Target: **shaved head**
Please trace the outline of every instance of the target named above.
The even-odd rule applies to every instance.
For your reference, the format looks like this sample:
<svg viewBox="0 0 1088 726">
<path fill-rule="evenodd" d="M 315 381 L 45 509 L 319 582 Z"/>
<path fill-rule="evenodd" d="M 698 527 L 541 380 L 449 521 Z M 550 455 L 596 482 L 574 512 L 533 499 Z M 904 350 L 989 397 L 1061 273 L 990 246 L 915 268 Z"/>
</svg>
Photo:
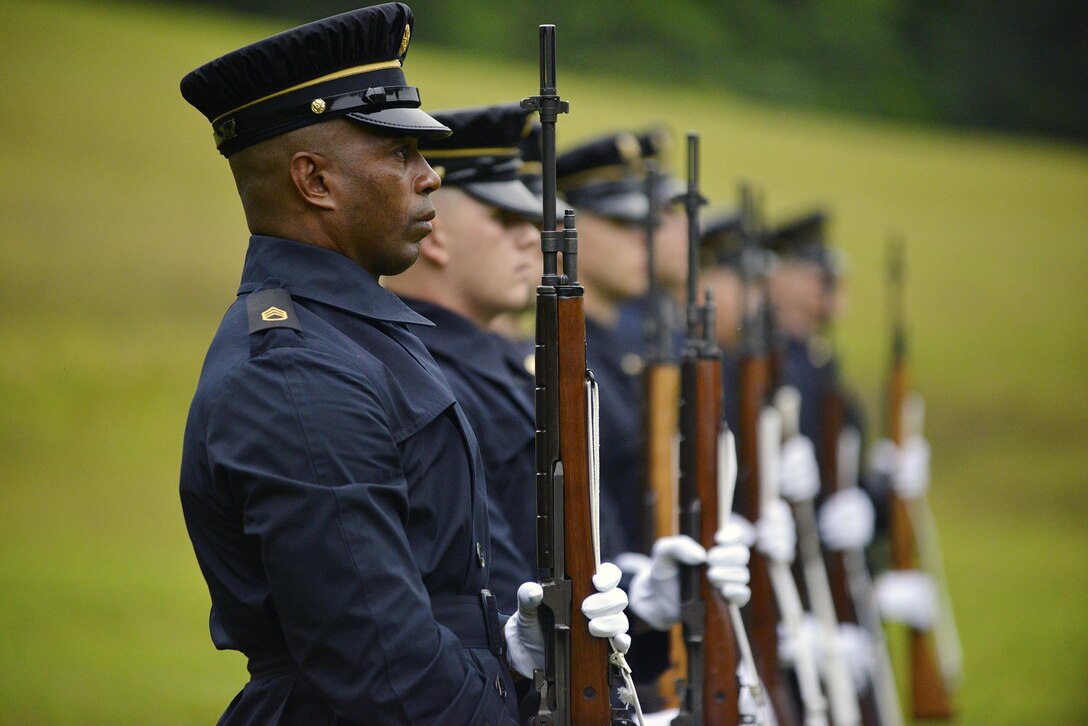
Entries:
<svg viewBox="0 0 1088 726">
<path fill-rule="evenodd" d="M 250 230 L 253 234 L 269 234 L 284 237 L 282 226 L 289 224 L 306 211 L 307 205 L 299 194 L 291 173 L 292 158 L 299 152 L 308 152 L 328 158 L 335 158 L 338 150 L 344 147 L 346 139 L 354 130 L 350 121 L 335 119 L 327 122 L 310 125 L 264 141 L 244 149 L 231 156 L 229 161 Z"/>
</svg>

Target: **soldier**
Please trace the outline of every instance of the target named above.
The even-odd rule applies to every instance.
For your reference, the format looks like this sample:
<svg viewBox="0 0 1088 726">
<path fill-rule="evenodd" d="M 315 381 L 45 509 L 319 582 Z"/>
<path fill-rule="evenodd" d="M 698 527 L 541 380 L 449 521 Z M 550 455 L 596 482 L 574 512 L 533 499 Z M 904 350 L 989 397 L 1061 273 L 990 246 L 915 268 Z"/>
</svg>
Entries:
<svg viewBox="0 0 1088 726">
<path fill-rule="evenodd" d="M 179 486 L 186 524 L 212 599 L 211 634 L 216 647 L 245 653 L 252 678 L 225 711 L 220 723 L 515 723 L 516 713 L 508 665 L 526 677 L 542 664 L 542 635 L 531 599 L 503 627 L 488 582 L 491 553 L 483 464 L 475 436 L 436 363 L 406 325 L 427 323 L 377 283 L 380 276 L 399 274 L 413 263 L 435 215 L 430 196 L 442 182 L 416 149 L 419 140 L 444 137 L 450 130 L 421 110 L 417 89 L 408 85 L 402 69 L 413 27 L 412 11 L 404 4 L 392 3 L 353 11 L 286 31 L 216 59 L 186 75 L 182 95 L 211 121 L 218 149 L 230 162 L 251 234 L 239 290 L 210 346 L 187 420 Z M 626 638 L 621 589 L 590 596 L 605 601 L 597 632 Z"/>
</svg>

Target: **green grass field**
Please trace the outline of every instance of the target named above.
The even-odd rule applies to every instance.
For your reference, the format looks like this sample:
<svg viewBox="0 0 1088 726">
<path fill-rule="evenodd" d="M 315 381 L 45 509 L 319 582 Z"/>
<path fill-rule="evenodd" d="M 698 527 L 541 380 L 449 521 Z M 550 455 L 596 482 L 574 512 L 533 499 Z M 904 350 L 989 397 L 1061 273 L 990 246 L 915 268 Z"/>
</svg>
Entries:
<svg viewBox="0 0 1088 726">
<path fill-rule="evenodd" d="M 226 164 L 215 152 L 207 122 L 182 101 L 176 87 L 183 73 L 214 56 L 282 27 L 213 14 L 108 4 L 10 0 L 0 12 L 0 631 L 0 723 L 211 723 L 247 677 L 241 656 L 214 652 L 207 634 L 208 597 L 184 532 L 176 489 L 182 425 L 207 342 L 235 290 L 247 237 Z M 822 202 L 835 212 L 835 236 L 850 254 L 851 303 L 839 331 L 850 378 L 875 406 L 888 345 L 882 278 L 883 243 L 891 228 L 908 240 L 908 303 L 915 381 L 928 400 L 928 427 L 934 450 L 934 501 L 966 656 L 966 680 L 959 698 L 962 724 L 1088 723 L 1088 385 L 1083 381 L 1088 356 L 1088 148 L 828 118 L 626 81 L 563 74 L 560 54 L 560 89 L 573 103 L 560 128 L 560 143 L 598 131 L 662 121 L 703 134 L 706 191 L 727 204 L 741 175 L 764 186 L 772 218 Z M 511 100 L 535 92 L 535 28 L 509 29 L 526 35 L 526 62 L 511 66 L 428 51 L 424 17 L 407 68 L 431 108 Z"/>
</svg>

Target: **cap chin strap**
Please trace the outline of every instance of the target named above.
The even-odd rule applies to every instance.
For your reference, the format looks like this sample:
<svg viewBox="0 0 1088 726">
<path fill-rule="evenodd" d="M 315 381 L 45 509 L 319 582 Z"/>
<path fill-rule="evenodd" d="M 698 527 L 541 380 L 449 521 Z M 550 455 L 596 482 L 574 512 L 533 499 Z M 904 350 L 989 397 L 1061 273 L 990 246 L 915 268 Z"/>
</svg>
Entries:
<svg viewBox="0 0 1088 726">
<path fill-rule="evenodd" d="M 247 129 L 247 109 L 242 109 L 238 113 L 217 119 L 212 128 L 217 147 L 245 132 L 257 132 L 287 124 L 301 119 L 312 118 L 319 120 L 322 116 L 341 115 L 350 112 L 368 113 L 393 108 L 418 108 L 421 103 L 418 88 L 410 86 L 377 86 L 356 91 L 315 98 L 274 111 L 263 107 L 254 109 L 254 115 L 258 120 Z"/>
</svg>

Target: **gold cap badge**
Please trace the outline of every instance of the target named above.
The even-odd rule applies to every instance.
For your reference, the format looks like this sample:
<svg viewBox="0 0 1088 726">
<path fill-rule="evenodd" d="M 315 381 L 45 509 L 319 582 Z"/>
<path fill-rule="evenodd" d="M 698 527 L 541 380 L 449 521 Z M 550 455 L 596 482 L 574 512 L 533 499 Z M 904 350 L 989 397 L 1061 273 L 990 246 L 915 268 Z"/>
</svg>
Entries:
<svg viewBox="0 0 1088 726">
<path fill-rule="evenodd" d="M 398 55 L 404 56 L 408 48 L 411 34 L 410 25 L 406 24 L 399 49 Z"/>
<path fill-rule="evenodd" d="M 628 162 L 632 162 L 641 156 L 641 147 L 637 138 L 628 133 L 622 133 L 616 136 L 615 142 L 617 149 L 622 159 Z"/>
<path fill-rule="evenodd" d="M 288 314 L 283 310 L 275 306 L 271 306 L 263 311 L 260 318 L 264 321 L 283 321 L 288 318 Z"/>
</svg>

